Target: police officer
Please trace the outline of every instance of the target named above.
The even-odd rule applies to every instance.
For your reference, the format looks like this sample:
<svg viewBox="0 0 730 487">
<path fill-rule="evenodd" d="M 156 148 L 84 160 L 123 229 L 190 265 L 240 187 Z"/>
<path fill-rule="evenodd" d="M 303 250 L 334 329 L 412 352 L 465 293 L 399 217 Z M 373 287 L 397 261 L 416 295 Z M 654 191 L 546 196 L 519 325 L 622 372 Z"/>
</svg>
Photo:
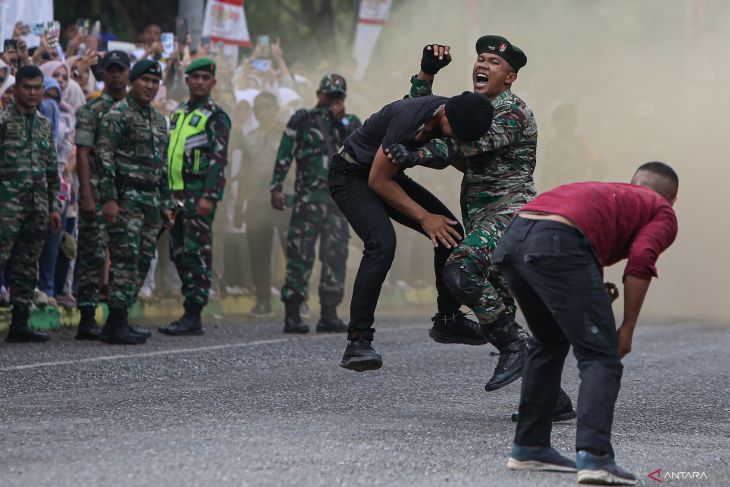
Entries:
<svg viewBox="0 0 730 487">
<path fill-rule="evenodd" d="M 110 51 L 102 59 L 104 90 L 100 96 L 88 102 L 76 112 L 75 142 L 77 146 L 76 156 L 79 182 L 79 211 L 80 215 L 77 260 L 76 264 L 77 300 L 81 317 L 76 336 L 78 340 L 98 340 L 100 331 L 95 318 L 95 313 L 99 300 L 99 291 L 102 285 L 107 243 L 106 229 L 99 200 L 97 156 L 95 148 L 102 116 L 108 112 L 114 103 L 125 98 L 129 79 L 130 62 L 127 54 L 122 51 Z M 148 331 L 134 327 L 138 333 L 149 335 Z"/>
<path fill-rule="evenodd" d="M 102 119 L 97 142 L 97 153 L 100 163 L 99 192 L 103 215 L 107 226 L 111 264 L 109 291 L 109 317 L 99 336 L 102 341 L 112 344 L 137 344 L 146 342 L 146 338 L 130 330 L 127 320 L 127 310 L 134 302 L 154 254 L 157 234 L 163 217 L 167 226 L 173 224 L 172 211 L 173 203 L 169 192 L 166 157 L 168 137 L 165 117 L 150 106 L 158 91 L 162 75 L 160 65 L 155 61 L 143 60 L 136 63 L 130 73 L 130 94 L 123 100 L 115 104 Z"/>
<path fill-rule="evenodd" d="M 43 96 L 43 74 L 37 67 L 28 65 L 19 68 L 15 76 L 15 100 L 6 110 L 0 111 L 0 269 L 4 269 L 12 251 L 15 247 L 14 263 L 9 282 L 11 294 L 12 314 L 11 324 L 5 340 L 9 342 L 44 342 L 49 339 L 46 334 L 36 332 L 28 328 L 29 311 L 37 278 L 37 265 L 45 240 L 49 224 L 54 232 L 60 231 L 61 225 L 59 193 L 60 187 L 57 159 L 50 122 L 37 111 Z"/>
<path fill-rule="evenodd" d="M 343 299 L 349 229 L 346 220 L 330 197 L 327 182 L 329 161 L 346 137 L 362 124 L 355 115 L 346 114 L 344 102 L 347 94 L 346 80 L 338 74 L 327 74 L 321 81 L 317 94 L 317 104 L 314 108 L 298 110 L 290 119 L 280 142 L 272 180 L 270 185 L 272 206 L 279 211 L 284 209 L 283 183 L 294 158 L 297 162 L 294 206 L 287 239 L 287 266 L 285 283 L 282 289 L 282 299 L 286 309 L 284 333 L 307 333 L 310 327 L 301 320 L 299 308 L 308 299 L 308 283 L 314 260 L 316 241 L 320 239 L 319 257 L 322 265 L 319 293 L 321 308 L 321 317 L 317 325 L 317 332 L 347 332 L 347 325 L 337 317 L 336 309 Z"/>
<path fill-rule="evenodd" d="M 170 236 L 170 254 L 182 282 L 182 293 L 185 299 L 183 317 L 167 326 L 159 328 L 160 333 L 171 335 L 202 335 L 201 313 L 208 300 L 212 276 L 212 227 L 217 205 L 223 196 L 231 122 L 226 112 L 211 99 L 211 92 L 216 84 L 216 62 L 207 58 L 201 58 L 192 62 L 185 71 L 190 98 L 179 106 L 172 114 L 168 150 L 168 174 L 169 186 L 175 200 L 182 203 L 181 211 L 177 214 Z"/>
</svg>

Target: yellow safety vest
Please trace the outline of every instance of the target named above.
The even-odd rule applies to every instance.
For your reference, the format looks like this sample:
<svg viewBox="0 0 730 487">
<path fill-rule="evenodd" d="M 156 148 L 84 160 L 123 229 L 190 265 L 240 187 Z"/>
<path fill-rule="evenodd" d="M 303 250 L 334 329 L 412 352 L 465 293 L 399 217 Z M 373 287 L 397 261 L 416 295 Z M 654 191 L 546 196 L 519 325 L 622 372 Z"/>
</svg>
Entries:
<svg viewBox="0 0 730 487">
<path fill-rule="evenodd" d="M 176 110 L 172 115 L 168 151 L 168 176 L 170 189 L 174 191 L 183 190 L 185 186 L 183 172 L 187 160 L 192 156 L 192 173 L 197 174 L 200 168 L 201 148 L 208 144 L 208 135 L 206 131 L 206 127 L 208 120 L 213 113 L 209 110 L 204 108 L 198 108 L 187 114 L 183 109 Z"/>
</svg>

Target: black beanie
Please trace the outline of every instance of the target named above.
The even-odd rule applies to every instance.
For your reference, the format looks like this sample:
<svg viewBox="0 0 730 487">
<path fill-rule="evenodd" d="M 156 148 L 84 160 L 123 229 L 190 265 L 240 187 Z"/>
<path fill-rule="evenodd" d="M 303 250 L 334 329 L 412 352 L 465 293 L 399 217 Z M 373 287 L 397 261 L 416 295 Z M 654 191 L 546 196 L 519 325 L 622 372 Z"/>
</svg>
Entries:
<svg viewBox="0 0 730 487">
<path fill-rule="evenodd" d="M 465 91 L 460 95 L 455 96 L 448 99 L 445 105 L 445 114 L 454 133 L 454 137 L 461 141 L 471 141 L 479 138 L 489 130 L 491 125 L 494 113 L 494 109 L 491 103 L 487 97 L 483 95 Z"/>
</svg>

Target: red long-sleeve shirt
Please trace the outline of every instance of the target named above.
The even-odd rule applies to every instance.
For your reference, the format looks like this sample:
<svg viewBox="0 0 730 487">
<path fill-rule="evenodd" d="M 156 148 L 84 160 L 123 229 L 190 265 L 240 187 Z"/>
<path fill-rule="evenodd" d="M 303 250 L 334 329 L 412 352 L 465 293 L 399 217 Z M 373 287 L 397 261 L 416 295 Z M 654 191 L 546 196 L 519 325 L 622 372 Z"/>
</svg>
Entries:
<svg viewBox="0 0 730 487">
<path fill-rule="evenodd" d="M 521 208 L 519 212 L 528 212 L 559 215 L 571 221 L 591 243 L 601 266 L 609 266 L 623 259 L 628 258 L 624 274 L 646 279 L 657 277 L 656 262 L 660 254 L 673 243 L 678 231 L 677 219 L 672 207 L 667 200 L 649 188 L 623 183 L 582 182 L 561 186 L 542 194 Z"/>
</svg>

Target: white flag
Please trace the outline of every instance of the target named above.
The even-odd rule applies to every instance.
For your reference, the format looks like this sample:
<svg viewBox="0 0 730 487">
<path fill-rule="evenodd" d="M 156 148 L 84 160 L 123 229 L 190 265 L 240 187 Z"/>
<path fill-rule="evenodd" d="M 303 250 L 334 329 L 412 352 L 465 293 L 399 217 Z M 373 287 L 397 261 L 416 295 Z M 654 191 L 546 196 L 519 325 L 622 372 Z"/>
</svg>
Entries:
<svg viewBox="0 0 730 487">
<path fill-rule="evenodd" d="M 244 9 L 244 0 L 209 0 L 206 6 L 205 16 L 202 33 L 202 37 L 210 37 L 212 43 L 220 43 L 247 47 L 251 47 L 251 42 Z"/>
<path fill-rule="evenodd" d="M 361 0 L 358 21 L 353 49 L 353 56 L 357 62 L 356 79 L 362 80 L 378 39 L 383 27 L 386 23 L 391 8 L 392 0 Z"/>
</svg>

